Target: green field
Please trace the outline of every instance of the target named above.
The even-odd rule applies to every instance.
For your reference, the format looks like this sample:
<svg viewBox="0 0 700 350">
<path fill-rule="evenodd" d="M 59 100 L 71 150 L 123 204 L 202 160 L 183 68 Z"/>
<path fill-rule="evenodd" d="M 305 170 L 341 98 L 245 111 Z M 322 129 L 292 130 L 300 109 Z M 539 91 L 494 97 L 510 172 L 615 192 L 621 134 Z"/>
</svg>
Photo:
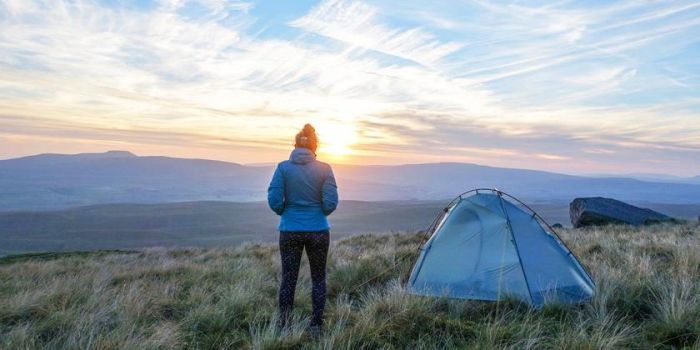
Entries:
<svg viewBox="0 0 700 350">
<path fill-rule="evenodd" d="M 407 295 L 403 285 L 415 257 L 420 234 L 392 235 L 363 235 L 333 242 L 330 253 L 328 286 L 327 331 L 322 339 L 314 340 L 304 331 L 310 311 L 308 266 L 304 265 L 298 289 L 295 327 L 281 335 L 274 326 L 279 269 L 278 251 L 275 245 L 247 245 L 222 249 L 150 249 L 135 251 L 43 254 L 0 258 L 0 348 L 117 349 L 321 348 L 325 349 L 392 348 L 553 348 L 595 349 L 620 347 L 643 348 L 700 348 L 700 228 L 697 224 L 652 226 L 643 228 L 622 227 L 564 230 L 561 235 L 591 273 L 598 286 L 598 296 L 589 304 L 581 306 L 550 305 L 537 312 L 514 300 L 496 303 L 440 299 Z M 380 273 L 394 264 L 399 267 Z"/>
</svg>

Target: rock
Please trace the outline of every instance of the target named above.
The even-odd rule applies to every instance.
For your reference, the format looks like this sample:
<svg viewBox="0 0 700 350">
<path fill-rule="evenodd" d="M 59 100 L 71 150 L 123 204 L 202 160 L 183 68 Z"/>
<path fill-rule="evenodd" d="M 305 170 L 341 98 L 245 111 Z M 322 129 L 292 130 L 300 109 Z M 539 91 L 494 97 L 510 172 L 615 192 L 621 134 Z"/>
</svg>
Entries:
<svg viewBox="0 0 700 350">
<path fill-rule="evenodd" d="M 561 229 L 563 229 L 563 225 L 560 223 L 556 223 L 552 225 L 552 228 Z"/>
<path fill-rule="evenodd" d="M 614 199 L 599 197 L 592 197 L 588 198 L 577 198 L 572 201 L 570 205 L 570 216 L 573 227 L 578 227 L 596 225 L 619 224 L 643 225 L 676 220 L 675 219 L 647 208 L 640 208 Z"/>
</svg>

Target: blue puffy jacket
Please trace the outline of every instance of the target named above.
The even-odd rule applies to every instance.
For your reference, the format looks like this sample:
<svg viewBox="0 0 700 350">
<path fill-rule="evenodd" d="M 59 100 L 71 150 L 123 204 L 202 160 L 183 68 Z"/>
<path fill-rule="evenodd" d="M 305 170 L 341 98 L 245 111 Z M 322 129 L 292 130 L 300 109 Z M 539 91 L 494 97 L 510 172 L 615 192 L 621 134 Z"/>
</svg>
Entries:
<svg viewBox="0 0 700 350">
<path fill-rule="evenodd" d="M 278 164 L 268 189 L 268 203 L 271 209 L 282 217 L 278 227 L 280 231 L 307 232 L 316 232 L 330 229 L 327 217 L 337 208 L 338 200 L 337 185 L 330 165 L 317 160 L 315 154 L 307 148 L 295 148 L 292 152 L 289 159 Z"/>
</svg>

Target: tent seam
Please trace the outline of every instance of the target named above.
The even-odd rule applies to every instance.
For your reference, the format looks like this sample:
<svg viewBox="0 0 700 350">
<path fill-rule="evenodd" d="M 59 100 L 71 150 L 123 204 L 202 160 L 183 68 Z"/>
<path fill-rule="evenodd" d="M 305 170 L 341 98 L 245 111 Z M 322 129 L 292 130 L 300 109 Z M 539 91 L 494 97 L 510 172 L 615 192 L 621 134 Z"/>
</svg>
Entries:
<svg viewBox="0 0 700 350">
<path fill-rule="evenodd" d="M 510 218 L 504 207 L 503 203 L 503 199 L 501 196 L 500 192 L 497 192 L 500 205 L 507 222 L 508 229 L 511 234 L 511 236 L 516 252 L 523 275 L 528 292 L 530 299 L 531 304 L 535 305 L 535 302 L 531 292 L 529 283 L 522 261 L 517 243 L 514 234 L 511 223 Z"/>
</svg>

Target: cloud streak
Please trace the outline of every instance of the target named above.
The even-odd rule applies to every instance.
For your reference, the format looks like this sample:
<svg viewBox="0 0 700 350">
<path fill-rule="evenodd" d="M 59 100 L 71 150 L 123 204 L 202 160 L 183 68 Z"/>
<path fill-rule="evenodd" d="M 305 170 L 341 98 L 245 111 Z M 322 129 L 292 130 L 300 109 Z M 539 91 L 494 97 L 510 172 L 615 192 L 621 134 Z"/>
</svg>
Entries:
<svg viewBox="0 0 700 350">
<path fill-rule="evenodd" d="M 450 54 L 458 50 L 461 45 L 453 42 L 441 42 L 431 34 L 419 28 L 398 29 L 389 27 L 378 21 L 378 9 L 359 1 L 330 0 L 321 3 L 311 10 L 309 14 L 290 23 L 290 25 L 334 39 L 341 41 L 351 46 L 376 51 L 424 65 L 431 66 Z"/>
<path fill-rule="evenodd" d="M 7 158 L 42 149 L 42 141 L 54 149 L 76 137 L 86 152 L 116 144 L 144 154 L 163 153 L 206 157 L 208 147 L 216 158 L 244 162 L 272 161 L 285 155 L 293 133 L 305 120 L 317 123 L 321 132 L 354 132 L 354 154 L 342 162 L 401 163 L 420 161 L 464 161 L 572 172 L 650 172 L 664 165 L 664 171 L 688 175 L 700 173 L 700 143 L 700 68 L 693 58 L 700 54 L 700 6 L 693 2 L 630 2 L 593 6 L 564 3 L 535 7 L 512 3 L 469 1 L 459 8 L 441 3 L 327 0 L 305 8 L 265 7 L 265 3 L 221 0 L 165 0 L 139 6 L 104 5 L 93 1 L 36 1 L 0 0 L 0 137 L 11 141 L 0 155 Z"/>
</svg>

